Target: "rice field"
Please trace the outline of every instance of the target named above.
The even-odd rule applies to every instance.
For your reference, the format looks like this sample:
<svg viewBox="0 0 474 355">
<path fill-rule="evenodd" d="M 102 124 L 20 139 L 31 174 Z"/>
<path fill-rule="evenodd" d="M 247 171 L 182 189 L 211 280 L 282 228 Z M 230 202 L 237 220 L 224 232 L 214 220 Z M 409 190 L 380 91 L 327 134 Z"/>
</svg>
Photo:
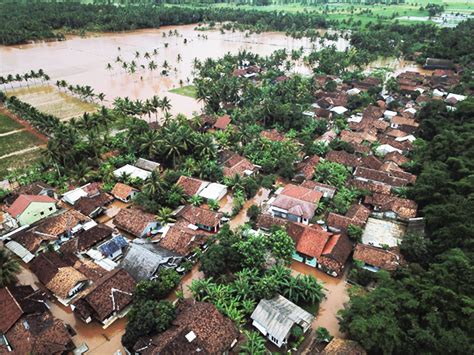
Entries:
<svg viewBox="0 0 474 355">
<path fill-rule="evenodd" d="M 6 92 L 8 96 L 16 96 L 22 101 L 27 103 L 35 107 L 40 111 L 44 113 L 53 115 L 62 120 L 68 120 L 72 118 L 80 116 L 85 112 L 93 112 L 97 110 L 98 106 L 93 103 L 85 102 L 78 98 L 74 97 L 51 86 L 37 86 L 29 88 L 25 87 Z"/>
<path fill-rule="evenodd" d="M 6 158 L 0 158 L 0 179 L 5 178 L 7 175 L 15 170 L 20 169 L 26 168 L 32 165 L 38 161 L 41 156 L 41 149 L 37 149 L 17 155 L 13 155 Z"/>
<path fill-rule="evenodd" d="M 4 115 L 0 113 L 0 135 L 3 134 L 23 128 L 23 126 Z"/>
</svg>

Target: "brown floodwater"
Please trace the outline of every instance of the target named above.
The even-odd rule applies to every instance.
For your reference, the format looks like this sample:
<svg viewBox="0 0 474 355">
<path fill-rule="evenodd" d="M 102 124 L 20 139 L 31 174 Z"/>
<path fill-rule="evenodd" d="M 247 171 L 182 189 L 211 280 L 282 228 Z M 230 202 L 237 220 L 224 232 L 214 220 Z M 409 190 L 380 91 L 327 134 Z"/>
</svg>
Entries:
<svg viewBox="0 0 474 355">
<path fill-rule="evenodd" d="M 285 48 L 289 51 L 303 47 L 305 54 L 312 50 L 328 45 L 335 45 L 338 50 L 345 50 L 350 43 L 341 37 L 336 41 L 326 41 L 323 45 L 319 39 L 313 43 L 308 38 L 294 39 L 277 32 L 247 35 L 242 32 L 227 32 L 223 34 L 216 30 L 210 31 L 195 31 L 196 25 L 184 25 L 117 33 L 96 34 L 84 38 L 71 35 L 66 41 L 56 42 L 46 42 L 14 46 L 0 46 L 0 75 L 5 76 L 9 74 L 23 73 L 33 70 L 43 69 L 51 77 L 53 84 L 58 80 L 65 80 L 72 85 L 90 85 L 97 93 L 102 92 L 106 94 L 105 104 L 109 106 L 115 97 L 128 97 L 132 99 L 145 99 L 155 95 L 169 97 L 173 106 L 171 114 L 183 113 L 189 115 L 201 109 L 203 105 L 192 98 L 172 93 L 168 90 L 179 87 L 181 79 L 185 85 L 193 81 L 193 58 L 201 60 L 208 58 L 218 58 L 227 53 L 235 54 L 239 51 L 245 50 L 267 56 L 276 50 Z M 395 58 L 376 65 L 393 67 L 397 70 L 411 70 L 419 68 L 413 63 L 397 61 Z M 117 56 L 129 64 L 133 59 L 137 65 L 137 71 L 131 74 L 121 67 L 121 63 L 114 62 Z M 168 77 L 160 75 L 165 60 L 171 66 Z M 303 73 L 311 73 L 299 60 L 295 71 Z M 159 66 L 157 70 L 151 71 L 146 67 L 151 59 Z M 179 35 L 168 36 L 168 31 L 177 29 Z M 150 59 L 144 59 L 145 51 L 151 55 Z M 106 69 L 108 62 L 113 66 L 111 70 Z M 135 52 L 140 52 L 140 57 L 135 58 Z M 155 49 L 159 50 L 157 55 L 152 55 Z M 177 62 L 178 54 L 182 59 Z M 146 69 L 140 68 L 143 64 Z"/>
<path fill-rule="evenodd" d="M 60 79 L 75 85 L 90 85 L 97 92 L 105 92 L 108 105 L 116 97 L 128 97 L 132 99 L 145 99 L 154 95 L 169 96 L 173 106 L 172 113 L 183 113 L 188 115 L 200 109 L 201 105 L 191 98 L 167 92 L 171 89 L 178 87 L 180 79 L 186 84 L 188 79 L 192 82 L 192 64 L 194 59 L 218 58 L 229 52 L 234 54 L 241 50 L 247 50 L 263 55 L 269 55 L 275 50 L 285 48 L 289 50 L 303 47 L 309 50 L 313 44 L 307 39 L 293 39 L 282 34 L 274 32 L 250 35 L 247 39 L 244 33 L 240 32 L 222 34 L 218 31 L 195 31 L 195 25 L 183 25 L 121 33 L 107 33 L 85 38 L 73 37 L 61 42 L 48 42 L 5 47 L 0 45 L 0 75 L 22 73 L 32 70 L 43 69 L 51 78 L 53 83 Z M 137 71 L 133 74 L 126 72 L 115 60 L 118 55 L 126 62 L 136 61 Z M 147 51 L 158 66 L 158 70 L 152 71 L 140 68 L 141 64 L 147 66 L 149 60 L 142 57 Z M 165 59 L 172 68 L 166 77 L 159 74 Z M 347 46 L 347 41 L 341 39 L 336 42 L 337 47 L 343 49 Z M 170 30 L 178 29 L 179 36 L 162 36 Z M 109 62 L 113 66 L 112 70 L 105 69 Z M 135 59 L 135 51 L 140 52 L 141 56 Z M 153 55 L 153 49 L 158 49 L 158 55 Z M 177 62 L 178 55 L 183 59 Z M 209 39 L 203 39 L 204 34 Z M 164 43 L 168 43 L 167 49 Z"/>
<path fill-rule="evenodd" d="M 348 284 L 346 283 L 347 269 L 342 278 L 334 278 L 317 269 L 296 261 L 293 261 L 290 267 L 294 273 L 297 273 L 311 275 L 323 283 L 325 292 L 325 297 L 321 303 L 318 314 L 313 322 L 312 327 L 313 331 L 319 327 L 326 327 L 332 336 L 339 337 L 345 337 L 339 330 L 339 323 L 337 317 L 337 312 L 344 308 L 344 304 L 349 301 L 348 288 Z"/>
</svg>

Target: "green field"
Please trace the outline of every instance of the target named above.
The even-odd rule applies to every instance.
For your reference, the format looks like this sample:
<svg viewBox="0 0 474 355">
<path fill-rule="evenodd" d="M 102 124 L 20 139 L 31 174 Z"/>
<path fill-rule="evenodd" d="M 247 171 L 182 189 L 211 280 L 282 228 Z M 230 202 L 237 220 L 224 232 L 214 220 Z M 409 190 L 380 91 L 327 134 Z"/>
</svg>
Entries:
<svg viewBox="0 0 474 355">
<path fill-rule="evenodd" d="M 17 169 L 22 169 L 30 166 L 37 162 L 41 156 L 41 150 L 35 150 L 20 155 L 16 155 L 6 158 L 0 160 L 0 179 L 5 178 L 8 174 Z"/>
<path fill-rule="evenodd" d="M 6 133 L 9 132 L 23 128 L 23 126 L 18 123 L 17 122 L 2 114 L 0 114 L 0 134 Z"/>
<path fill-rule="evenodd" d="M 435 4 L 444 5 L 445 9 L 445 13 L 458 13 L 474 15 L 474 1 L 444 0 L 417 0 L 395 5 L 377 4 L 371 5 L 344 3 L 333 3 L 321 5 L 310 6 L 297 3 L 287 4 L 277 4 L 265 6 L 239 5 L 226 3 L 212 4 L 204 4 L 201 6 L 222 7 L 228 7 L 238 9 L 269 11 L 300 12 L 304 11 L 321 13 L 331 20 L 348 21 L 350 18 L 353 21 L 359 21 L 363 24 L 380 21 L 387 22 L 391 22 L 396 20 L 401 23 L 412 24 L 418 22 L 432 22 L 427 19 L 429 14 L 427 10 L 420 11 L 420 7 L 425 7 L 428 3 Z M 427 18 L 424 20 L 415 18 Z M 181 5 L 184 6 L 194 6 L 192 5 Z M 412 17 L 412 19 L 407 19 L 407 17 Z"/>
<path fill-rule="evenodd" d="M 185 96 L 193 98 L 196 98 L 196 88 L 192 85 L 187 85 L 189 86 L 184 86 L 182 87 L 169 90 L 169 92 Z"/>
<path fill-rule="evenodd" d="M 13 134 L 0 137 L 0 157 L 19 151 L 33 147 L 42 144 L 41 140 L 29 132 L 25 131 L 21 131 L 23 132 L 18 132 Z"/>
</svg>

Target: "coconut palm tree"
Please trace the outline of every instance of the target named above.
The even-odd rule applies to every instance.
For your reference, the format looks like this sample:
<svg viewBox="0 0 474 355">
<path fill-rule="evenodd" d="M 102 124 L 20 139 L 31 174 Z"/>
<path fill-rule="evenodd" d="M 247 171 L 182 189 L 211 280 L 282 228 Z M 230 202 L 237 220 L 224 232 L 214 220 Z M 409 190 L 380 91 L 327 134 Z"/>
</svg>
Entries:
<svg viewBox="0 0 474 355">
<path fill-rule="evenodd" d="M 157 219 L 161 224 L 162 225 L 166 225 L 175 221 L 175 219 L 172 214 L 173 212 L 170 208 L 166 207 L 164 207 L 159 210 L 156 217 Z"/>
<path fill-rule="evenodd" d="M 188 200 L 189 203 L 194 206 L 199 207 L 203 202 L 203 198 L 201 196 L 197 195 L 192 195 Z"/>
<path fill-rule="evenodd" d="M 4 287 L 15 282 L 16 280 L 16 275 L 20 270 L 20 266 L 17 260 L 14 259 L 11 253 L 6 250 L 8 249 L 0 248 L 0 287 Z"/>
<path fill-rule="evenodd" d="M 210 210 L 215 211 L 219 210 L 220 206 L 218 202 L 219 201 L 217 201 L 213 199 L 209 199 L 207 202 L 207 204 Z"/>
</svg>

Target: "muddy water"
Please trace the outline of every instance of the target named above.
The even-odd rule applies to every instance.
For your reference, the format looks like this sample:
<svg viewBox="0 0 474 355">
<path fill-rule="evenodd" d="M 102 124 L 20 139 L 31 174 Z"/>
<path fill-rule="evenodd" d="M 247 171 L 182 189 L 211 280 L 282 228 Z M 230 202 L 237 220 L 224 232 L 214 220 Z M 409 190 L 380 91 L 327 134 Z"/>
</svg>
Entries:
<svg viewBox="0 0 474 355">
<path fill-rule="evenodd" d="M 129 97 L 133 99 L 143 99 L 156 95 L 162 96 L 166 95 L 171 99 L 174 113 L 182 112 L 188 115 L 201 108 L 200 104 L 191 98 L 167 92 L 170 88 L 178 87 L 181 79 L 185 84 L 188 78 L 192 82 L 192 65 L 194 58 L 203 59 L 210 57 L 217 58 L 229 52 L 236 53 L 240 50 L 247 50 L 263 55 L 269 55 L 275 50 L 285 48 L 289 50 L 304 47 L 309 50 L 311 45 L 308 39 L 293 39 L 279 33 L 254 34 L 247 38 L 244 33 L 239 32 L 222 34 L 218 31 L 194 31 L 195 25 L 185 25 L 137 31 L 126 33 L 103 34 L 87 38 L 74 37 L 62 42 L 51 42 L 8 47 L 0 47 L 0 75 L 22 73 L 32 70 L 42 69 L 50 75 L 53 83 L 57 80 L 64 80 L 75 85 L 91 85 L 96 93 L 104 92 L 109 103 L 116 97 Z M 126 62 L 136 61 L 138 71 L 133 74 L 127 73 L 115 60 L 118 55 Z M 154 49 L 158 49 L 158 56 L 150 55 L 159 68 L 154 71 L 140 68 L 141 65 L 147 66 L 149 60 L 142 58 L 145 52 L 152 54 Z M 165 59 L 172 68 L 166 77 L 160 75 Z M 177 29 L 180 36 L 162 37 L 171 29 Z M 335 43 L 342 50 L 347 46 L 347 41 L 341 39 Z M 112 70 L 105 69 L 108 63 L 114 66 Z M 140 52 L 141 56 L 135 59 L 135 51 Z M 182 58 L 181 62 L 176 61 L 179 54 Z M 204 39 L 201 35 L 206 35 L 209 39 Z M 183 44 L 185 38 L 188 44 Z M 164 43 L 168 43 L 167 49 Z"/>
<path fill-rule="evenodd" d="M 339 330 L 339 325 L 337 317 L 337 313 L 339 310 L 344 308 L 344 304 L 349 301 L 348 291 L 348 286 L 346 282 L 347 271 L 342 278 L 334 278 L 314 268 L 299 262 L 293 261 L 290 267 L 294 273 L 297 273 L 313 275 L 318 280 L 323 283 L 325 291 L 325 299 L 321 302 L 318 314 L 313 322 L 312 329 L 316 329 L 319 327 L 326 327 L 332 335 L 338 337 L 344 337 Z"/>
</svg>

